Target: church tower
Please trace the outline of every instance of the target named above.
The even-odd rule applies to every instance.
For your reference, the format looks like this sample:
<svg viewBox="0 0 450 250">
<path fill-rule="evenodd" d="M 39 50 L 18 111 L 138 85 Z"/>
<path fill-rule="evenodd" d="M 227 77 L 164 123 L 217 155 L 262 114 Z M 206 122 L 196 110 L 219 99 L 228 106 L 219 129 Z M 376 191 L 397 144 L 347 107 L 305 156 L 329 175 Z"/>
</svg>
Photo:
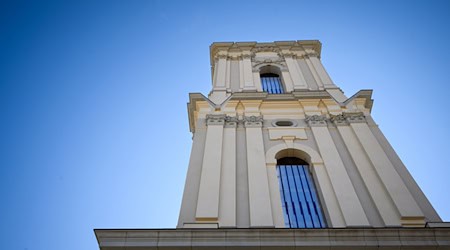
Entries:
<svg viewBox="0 0 450 250">
<path fill-rule="evenodd" d="M 245 42 L 229 43 L 213 43 L 210 48 L 212 76 L 212 89 L 208 97 L 198 93 L 191 93 L 188 107 L 191 133 L 193 133 L 193 145 L 180 214 L 178 228 L 338 228 L 361 227 L 424 227 L 427 222 L 440 222 L 440 218 L 411 176 L 370 115 L 372 106 L 371 90 L 362 90 L 349 98 L 334 84 L 320 61 L 321 43 L 317 40 L 266 43 Z"/>
<path fill-rule="evenodd" d="M 372 90 L 361 90 L 349 98 L 334 84 L 321 62 L 321 42 L 314 40 L 265 43 L 247 42 L 213 43 L 210 47 L 212 89 L 208 96 L 197 93 L 189 94 L 188 113 L 190 130 L 194 136 L 177 229 L 94 229 L 101 250 L 206 249 L 423 249 L 450 249 L 450 223 L 442 221 L 372 118 Z"/>
</svg>

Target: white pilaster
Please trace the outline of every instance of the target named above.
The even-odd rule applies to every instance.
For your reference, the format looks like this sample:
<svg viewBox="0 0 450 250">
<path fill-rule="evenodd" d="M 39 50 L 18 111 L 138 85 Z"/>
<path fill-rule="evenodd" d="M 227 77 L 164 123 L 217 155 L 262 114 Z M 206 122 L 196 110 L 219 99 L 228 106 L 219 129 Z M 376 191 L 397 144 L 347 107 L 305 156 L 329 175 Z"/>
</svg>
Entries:
<svg viewBox="0 0 450 250">
<path fill-rule="evenodd" d="M 335 193 L 345 221 L 346 226 L 368 226 L 370 225 L 352 184 L 341 158 L 333 141 L 325 120 L 323 116 L 314 116 L 308 117 L 308 121 L 314 136 L 324 163 L 325 169 L 328 173 L 331 183 Z"/>
<path fill-rule="evenodd" d="M 220 186 L 219 216 L 219 227 L 236 227 L 236 133 L 237 119 L 234 117 L 226 117 L 225 127 L 224 129 L 222 162 Z"/>
<path fill-rule="evenodd" d="M 256 88 L 253 81 L 253 74 L 251 62 L 251 55 L 244 54 L 243 57 L 243 66 L 244 84 L 244 90 L 256 90 Z"/>
<path fill-rule="evenodd" d="M 267 164 L 266 166 L 269 185 L 271 205 L 273 221 L 274 221 L 274 226 L 277 228 L 285 228 L 283 212 L 282 208 L 281 199 L 279 188 L 279 184 L 276 169 L 276 164 Z"/>
<path fill-rule="evenodd" d="M 313 65 L 309 57 L 305 57 L 304 59 L 310 70 L 318 86 L 319 90 L 323 90 L 324 89 L 324 85 L 317 71 Z"/>
<path fill-rule="evenodd" d="M 244 88 L 244 64 L 242 58 L 238 61 L 239 63 L 239 82 L 240 90 L 241 92 Z"/>
<path fill-rule="evenodd" d="M 352 129 L 347 123 L 343 116 L 336 116 L 334 122 L 337 126 L 337 128 L 353 160 L 376 207 L 386 226 L 401 226 L 400 217 L 396 208 L 388 194 L 379 177 L 363 149 Z"/>
<path fill-rule="evenodd" d="M 342 211 L 340 206 L 335 192 L 332 185 L 330 177 L 323 163 L 313 163 L 311 170 L 313 176 L 316 181 L 316 185 L 320 191 L 323 198 L 324 204 L 323 203 L 324 208 L 324 212 L 328 214 L 331 225 L 330 224 L 327 226 L 334 228 L 339 228 L 346 227 L 346 225 Z"/>
<path fill-rule="evenodd" d="M 249 192 L 250 216 L 250 227 L 274 227 L 271 205 L 268 179 L 265 161 L 265 157 L 264 144 L 262 134 L 262 117 L 250 116 L 252 117 L 245 117 L 247 153 L 248 178 Z"/>
<path fill-rule="evenodd" d="M 196 213 L 196 221 L 217 221 L 219 214 L 219 202 L 220 180 L 222 149 L 222 144 L 223 134 L 225 115 L 207 115 L 206 119 L 207 121 L 207 128 L 205 144 L 205 151 L 204 151 L 198 199 Z"/>
<path fill-rule="evenodd" d="M 226 69 L 225 82 L 225 86 L 227 90 L 231 90 L 231 84 L 230 80 L 231 76 L 231 59 L 230 61 L 227 57 L 226 62 Z"/>
<path fill-rule="evenodd" d="M 288 93 L 292 92 L 294 89 L 292 80 L 290 75 L 288 71 L 286 70 L 281 72 L 283 81 L 285 86 L 285 92 Z"/>
<path fill-rule="evenodd" d="M 226 83 L 227 63 L 227 56 L 225 55 L 218 55 L 218 61 L 216 71 L 215 87 L 214 90 L 225 90 L 226 88 Z"/>
<path fill-rule="evenodd" d="M 293 82 L 293 86 L 294 90 L 301 89 L 308 89 L 308 87 L 305 79 L 296 61 L 292 56 L 292 55 L 287 54 L 289 55 L 285 55 L 285 60 L 291 76 Z"/>
<path fill-rule="evenodd" d="M 375 169 L 375 170 L 398 210 L 401 217 L 401 223 L 406 226 L 409 224 L 417 225 L 421 220 L 424 225 L 424 215 L 406 186 L 397 172 L 381 146 L 371 131 L 362 114 L 358 114 L 347 118 L 355 134 Z"/>
<path fill-rule="evenodd" d="M 315 56 L 309 56 L 310 60 L 315 69 L 323 84 L 324 88 L 337 88 L 337 87 L 332 81 L 322 64 L 319 59 Z"/>
</svg>

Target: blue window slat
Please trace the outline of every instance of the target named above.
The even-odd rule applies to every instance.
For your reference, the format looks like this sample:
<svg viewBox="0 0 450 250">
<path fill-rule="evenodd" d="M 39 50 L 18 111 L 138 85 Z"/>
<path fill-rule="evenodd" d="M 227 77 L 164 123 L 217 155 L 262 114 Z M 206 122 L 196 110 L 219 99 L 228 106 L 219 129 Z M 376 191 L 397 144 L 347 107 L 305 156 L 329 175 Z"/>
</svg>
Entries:
<svg viewBox="0 0 450 250">
<path fill-rule="evenodd" d="M 301 190 L 301 194 L 300 192 L 301 197 L 302 207 L 305 212 L 304 214 L 304 218 L 306 226 L 306 228 L 312 228 L 313 226 L 313 220 L 311 214 L 311 212 L 309 206 L 309 201 L 306 195 L 307 192 L 309 191 L 307 187 L 305 187 L 305 180 L 302 179 L 299 169 L 302 167 L 300 166 L 293 166 L 292 168 L 296 176 L 296 180 L 298 187 L 299 190 Z"/>
<path fill-rule="evenodd" d="M 271 94 L 279 94 L 283 93 L 283 90 L 280 78 L 278 77 L 266 77 L 262 76 L 261 78 L 261 82 L 263 90 L 263 91 L 267 92 Z"/>
<path fill-rule="evenodd" d="M 261 77 L 262 87 L 264 92 L 267 92 L 267 79 L 265 77 Z"/>
<path fill-rule="evenodd" d="M 274 92 L 275 94 L 279 94 L 279 92 L 280 84 L 278 80 L 280 78 L 272 77 L 272 81 L 274 86 Z"/>
<path fill-rule="evenodd" d="M 288 204 L 287 202 L 288 208 L 290 208 L 292 211 L 291 215 L 290 213 L 291 225 L 294 227 L 298 227 L 297 220 L 297 212 L 294 205 L 295 203 L 294 197 L 292 191 L 292 184 L 290 180 L 289 181 L 290 177 L 289 169 L 286 165 L 284 168 L 285 173 L 285 177 L 288 189 L 287 192 L 288 193 L 290 202 Z"/>
<path fill-rule="evenodd" d="M 277 83 L 276 85 L 275 79 L 274 77 L 270 77 L 270 80 L 272 88 L 272 92 L 273 94 L 277 94 Z"/>
<path fill-rule="evenodd" d="M 284 196 L 285 196 L 284 192 L 281 192 L 281 201 L 283 213 L 284 217 L 285 227 L 290 227 L 289 221 L 289 217 L 286 211 L 287 209 L 285 200 Z M 284 191 L 283 187 L 283 183 L 281 179 L 280 167 L 278 167 L 277 170 L 277 174 L 279 185 L 282 191 L 283 189 Z"/>
<path fill-rule="evenodd" d="M 269 88 L 269 93 L 273 94 L 275 93 L 274 86 L 273 82 L 271 77 L 268 78 Z"/>
<path fill-rule="evenodd" d="M 321 228 L 325 227 L 325 224 L 320 206 L 312 178 L 310 175 L 307 165 L 277 165 L 277 175 L 279 183 L 282 206 L 286 227 L 295 228 Z"/>
<path fill-rule="evenodd" d="M 290 186 L 290 192 L 292 199 L 293 207 L 294 209 L 296 222 L 299 228 L 303 228 L 305 227 L 304 212 L 305 212 L 299 199 L 299 195 L 297 192 L 297 187 L 294 178 L 293 168 L 290 166 L 286 166 L 286 170 L 288 175 L 288 182 Z"/>
<path fill-rule="evenodd" d="M 305 166 L 303 169 L 304 173 L 305 171 L 305 176 L 307 180 L 308 185 L 311 192 L 311 197 L 314 203 L 314 207 L 319 221 L 320 227 L 325 227 L 325 224 L 322 213 L 322 209 L 321 209 L 316 190 L 309 171 L 308 166 Z"/>
<path fill-rule="evenodd" d="M 282 87 L 281 83 L 280 78 L 278 78 L 278 77 L 273 79 L 276 81 L 277 87 L 277 94 L 281 94 L 282 93 L 282 89 L 281 85 Z"/>
<path fill-rule="evenodd" d="M 282 165 L 281 170 L 281 175 L 283 183 L 285 198 L 286 210 L 288 214 L 290 227 L 292 228 L 296 228 L 297 226 L 294 209 L 293 209 L 291 196 L 290 191 L 289 193 L 290 188 L 286 171 L 286 167 Z"/>
<path fill-rule="evenodd" d="M 310 214 L 311 224 L 310 226 L 314 228 L 319 227 L 320 227 L 320 223 L 318 219 L 314 203 L 311 196 L 310 186 L 306 178 L 306 174 L 309 174 L 304 172 L 306 166 L 299 166 L 297 169 L 299 172 L 303 187 L 305 191 L 304 194 Z"/>
</svg>

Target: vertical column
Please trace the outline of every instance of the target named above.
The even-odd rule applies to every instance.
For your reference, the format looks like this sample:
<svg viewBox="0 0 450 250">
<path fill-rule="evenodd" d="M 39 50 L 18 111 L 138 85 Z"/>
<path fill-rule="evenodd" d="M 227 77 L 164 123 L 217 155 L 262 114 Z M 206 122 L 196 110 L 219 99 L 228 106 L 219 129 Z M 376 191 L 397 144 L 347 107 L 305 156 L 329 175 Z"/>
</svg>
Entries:
<svg viewBox="0 0 450 250">
<path fill-rule="evenodd" d="M 240 90 L 243 90 L 244 88 L 244 65 L 242 57 L 241 56 L 238 62 L 239 62 L 239 86 Z"/>
<path fill-rule="evenodd" d="M 181 206 L 178 224 L 177 227 L 180 228 L 184 227 L 184 223 L 191 223 L 195 222 L 195 216 L 198 197 L 198 193 L 200 182 L 201 169 L 203 157 L 204 149 L 204 144 L 206 136 L 206 128 L 197 126 L 193 137 L 193 141 L 189 164 L 184 190 Z"/>
<path fill-rule="evenodd" d="M 340 156 L 333 141 L 327 126 L 326 118 L 324 116 L 315 115 L 311 116 L 308 116 L 306 120 L 310 126 L 314 136 L 324 163 L 327 172 L 343 215 L 345 222 L 347 226 L 368 226 L 370 225 L 359 200 Z"/>
<path fill-rule="evenodd" d="M 258 72 L 257 70 L 253 72 L 254 87 L 255 86 L 257 90 L 257 91 L 261 92 L 263 91 L 262 84 L 260 76 L 259 71 Z"/>
<path fill-rule="evenodd" d="M 324 88 L 337 88 L 337 87 L 332 81 L 322 64 L 315 54 L 311 54 L 313 55 L 309 55 L 310 60 L 319 77 L 320 77 L 321 81 L 323 84 Z"/>
<path fill-rule="evenodd" d="M 317 71 L 313 65 L 309 57 L 310 56 L 305 56 L 304 58 L 318 86 L 319 90 L 323 90 L 324 89 L 324 85 Z"/>
<path fill-rule="evenodd" d="M 293 57 L 295 55 L 289 53 L 284 55 L 285 56 L 285 60 L 291 76 L 293 82 L 293 86 L 294 90 L 301 89 L 308 89 L 308 87 L 305 79 L 296 61 Z"/>
<path fill-rule="evenodd" d="M 268 178 L 270 194 L 271 205 L 272 213 L 274 224 L 275 227 L 280 228 L 284 228 L 285 226 L 284 221 L 284 217 L 282 208 L 281 199 L 279 188 L 279 185 L 277 175 L 276 164 L 274 163 L 272 164 L 267 164 L 266 166 Z"/>
<path fill-rule="evenodd" d="M 217 65 L 215 69 L 215 81 L 214 90 L 225 90 L 226 88 L 226 83 L 227 63 L 227 55 L 223 54 L 218 54 L 217 56 L 218 60 Z"/>
<path fill-rule="evenodd" d="M 320 190 L 320 194 L 322 195 L 324 203 L 322 205 L 324 208 L 324 212 L 329 218 L 329 222 L 331 222 L 330 227 L 334 228 L 338 228 L 347 227 L 338 201 L 334 190 L 330 180 L 330 177 L 323 163 L 319 162 L 320 163 L 312 163 L 311 171 L 313 176 L 316 181 L 317 188 Z"/>
<path fill-rule="evenodd" d="M 238 121 L 236 117 L 227 117 L 225 119 L 225 125 L 223 137 L 223 147 L 222 162 L 220 186 L 219 216 L 219 227 L 236 227 L 236 129 Z"/>
<path fill-rule="evenodd" d="M 292 80 L 290 75 L 287 69 L 282 69 L 281 73 L 285 88 L 285 92 L 288 93 L 292 92 L 294 89 Z"/>
<path fill-rule="evenodd" d="M 251 54 L 243 54 L 242 59 L 243 57 L 243 66 L 244 86 L 244 90 L 256 90 L 253 80 L 253 74 L 251 62 Z"/>
<path fill-rule="evenodd" d="M 262 116 L 251 116 L 249 117 L 244 117 L 244 123 L 246 130 L 247 158 L 249 191 L 250 209 L 250 227 L 273 227 L 274 225 L 272 215 L 268 178 L 266 169 L 264 145 L 262 134 Z"/>
<path fill-rule="evenodd" d="M 221 170 L 222 144 L 225 115 L 207 115 L 206 118 L 207 128 L 201 175 L 198 200 L 197 204 L 196 217 L 196 221 L 217 221 L 218 218 L 219 208 L 220 174 Z"/>
<path fill-rule="evenodd" d="M 401 217 L 401 223 L 406 226 L 410 225 L 415 226 L 424 224 L 424 215 L 406 186 L 397 172 L 381 146 L 369 128 L 364 116 L 362 113 L 354 113 L 352 114 L 348 114 L 346 118 L 353 130 L 367 155 L 375 169 L 376 172 L 398 210 Z"/>
<path fill-rule="evenodd" d="M 348 123 L 344 115 L 332 116 L 332 121 L 336 126 L 353 160 L 376 207 L 386 226 L 400 226 L 400 217 L 396 208 L 386 191 L 386 190 L 374 169 L 362 147 Z"/>
<path fill-rule="evenodd" d="M 227 57 L 226 64 L 226 69 L 225 82 L 225 86 L 227 90 L 231 90 L 231 80 L 230 82 L 231 74 L 231 59 L 230 61 Z"/>
</svg>

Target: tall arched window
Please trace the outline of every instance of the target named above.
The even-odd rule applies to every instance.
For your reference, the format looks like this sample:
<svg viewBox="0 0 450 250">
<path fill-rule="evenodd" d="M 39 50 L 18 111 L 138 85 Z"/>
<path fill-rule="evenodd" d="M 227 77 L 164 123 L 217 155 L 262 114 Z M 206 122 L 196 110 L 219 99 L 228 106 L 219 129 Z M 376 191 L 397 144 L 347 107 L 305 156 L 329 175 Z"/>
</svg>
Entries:
<svg viewBox="0 0 450 250">
<path fill-rule="evenodd" d="M 271 94 L 279 94 L 284 93 L 284 92 L 281 81 L 279 75 L 272 73 L 265 73 L 260 75 L 262 87 L 263 91 L 267 92 Z"/>
<path fill-rule="evenodd" d="M 307 163 L 299 158 L 291 157 L 287 157 L 277 160 L 277 174 L 279 182 L 281 200 L 285 223 L 285 227 L 290 228 L 325 228 L 325 223 L 320 204 L 312 177 L 309 171 L 309 167 Z"/>
</svg>

